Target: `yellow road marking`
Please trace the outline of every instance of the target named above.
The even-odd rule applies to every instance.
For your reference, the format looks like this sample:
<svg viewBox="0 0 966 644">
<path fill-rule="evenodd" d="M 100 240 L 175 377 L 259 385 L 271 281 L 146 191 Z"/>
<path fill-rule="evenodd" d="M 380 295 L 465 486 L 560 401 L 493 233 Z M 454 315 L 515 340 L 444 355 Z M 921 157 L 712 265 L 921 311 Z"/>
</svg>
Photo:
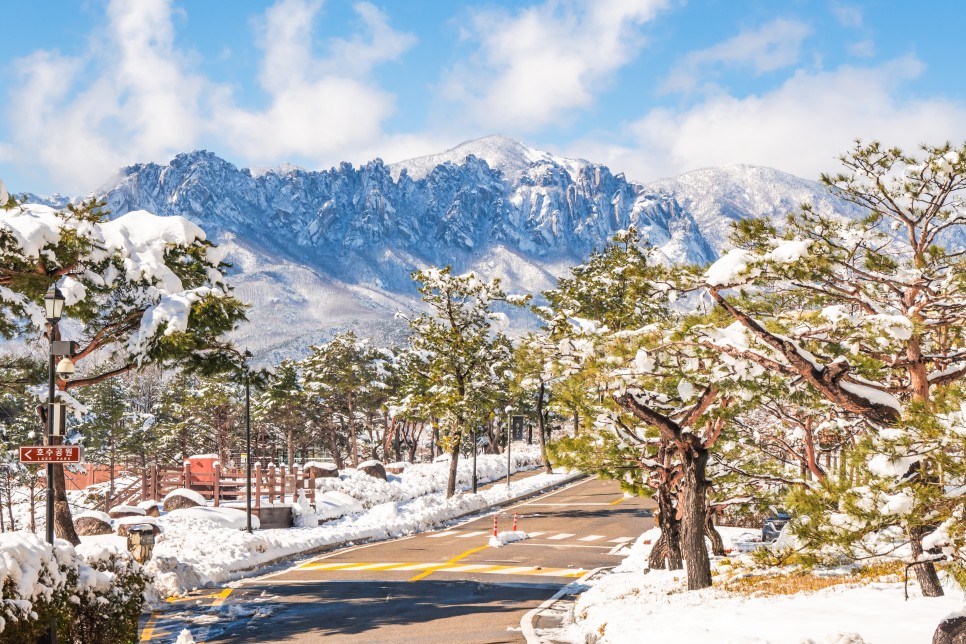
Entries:
<svg viewBox="0 0 966 644">
<path fill-rule="evenodd" d="M 225 588 L 224 590 L 214 596 L 216 599 L 212 602 L 211 606 L 216 607 L 222 605 L 230 594 L 233 592 L 233 588 Z"/>
<path fill-rule="evenodd" d="M 154 633 L 154 629 L 157 622 L 158 614 L 154 613 L 148 621 L 145 626 L 141 634 L 139 641 L 145 642 L 150 641 L 153 637 Z"/>
<path fill-rule="evenodd" d="M 615 505 L 625 500 L 626 497 L 623 496 L 618 499 L 609 503 L 608 505 Z"/>
<path fill-rule="evenodd" d="M 190 595 L 179 597 L 169 597 L 165 599 L 166 602 L 173 603 L 185 601 L 191 601 L 203 599 L 214 599 L 225 598 L 234 590 L 230 588 L 226 588 L 216 593 L 213 593 L 201 595 Z"/>
<path fill-rule="evenodd" d="M 587 570 L 568 568 L 548 568 L 537 566 L 511 566 L 503 565 L 458 563 L 458 561 L 472 553 L 484 549 L 481 547 L 465 553 L 447 562 L 380 563 L 368 563 L 358 562 L 352 563 L 304 565 L 299 568 L 314 570 L 348 572 L 395 571 L 417 570 L 422 572 L 410 581 L 418 580 L 434 572 L 469 573 L 515 575 L 525 575 L 575 577 L 583 574 Z"/>
<path fill-rule="evenodd" d="M 488 544 L 483 546 L 477 547 L 469 550 L 447 561 L 446 564 L 452 564 L 476 552 L 489 548 Z M 424 578 L 439 568 L 431 568 L 408 580 L 414 582 Z"/>
</svg>

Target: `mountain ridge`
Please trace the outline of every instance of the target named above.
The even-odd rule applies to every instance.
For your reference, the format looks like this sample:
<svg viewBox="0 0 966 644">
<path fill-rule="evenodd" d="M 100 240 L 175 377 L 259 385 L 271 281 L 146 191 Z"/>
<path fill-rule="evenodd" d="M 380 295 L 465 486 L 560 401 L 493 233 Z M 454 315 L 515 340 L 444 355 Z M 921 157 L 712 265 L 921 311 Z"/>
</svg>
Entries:
<svg viewBox="0 0 966 644">
<path fill-rule="evenodd" d="M 503 277 L 512 290 L 534 292 L 552 287 L 555 279 L 632 224 L 668 262 L 709 263 L 725 248 L 729 222 L 748 216 L 780 217 L 806 199 L 818 203 L 822 210 L 848 207 L 817 183 L 756 165 L 709 168 L 646 184 L 632 182 L 603 165 L 544 153 L 507 137 L 495 136 L 462 143 L 442 153 L 388 165 L 378 158 L 357 167 L 347 163 L 317 172 L 291 166 L 268 169 L 239 168 L 208 150 L 179 154 L 167 164 L 143 163 L 120 169 L 97 193 L 116 216 L 141 208 L 163 215 L 183 215 L 200 225 L 216 243 L 224 244 L 235 267 L 230 277 L 240 297 L 254 301 L 250 323 L 238 336 L 251 349 L 285 356 L 344 328 L 364 327 L 390 341 L 402 333 L 395 312 L 421 306 L 410 273 L 426 266 L 451 264 L 456 271 L 475 270 L 488 277 Z M 520 314 L 513 320 L 517 330 L 534 325 L 532 319 Z"/>
</svg>

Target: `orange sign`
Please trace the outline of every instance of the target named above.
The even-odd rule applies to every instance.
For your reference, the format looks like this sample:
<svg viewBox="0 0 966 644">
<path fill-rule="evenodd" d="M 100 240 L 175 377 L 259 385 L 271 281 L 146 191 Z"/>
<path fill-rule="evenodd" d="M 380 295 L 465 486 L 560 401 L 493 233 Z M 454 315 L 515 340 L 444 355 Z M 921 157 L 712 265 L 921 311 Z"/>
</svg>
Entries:
<svg viewBox="0 0 966 644">
<path fill-rule="evenodd" d="M 39 464 L 50 463 L 80 463 L 83 459 L 83 450 L 82 446 L 76 445 L 59 445 L 55 446 L 23 446 L 19 447 L 19 461 L 22 463 Z"/>
</svg>

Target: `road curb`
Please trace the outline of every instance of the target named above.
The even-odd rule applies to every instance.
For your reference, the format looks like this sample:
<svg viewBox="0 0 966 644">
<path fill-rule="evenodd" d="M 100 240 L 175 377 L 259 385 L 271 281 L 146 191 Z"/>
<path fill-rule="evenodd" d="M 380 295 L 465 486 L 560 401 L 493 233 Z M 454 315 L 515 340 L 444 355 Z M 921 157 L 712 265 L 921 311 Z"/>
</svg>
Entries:
<svg viewBox="0 0 966 644">
<path fill-rule="evenodd" d="M 260 563 L 252 567 L 233 571 L 231 583 L 244 578 L 246 573 L 274 566 L 292 560 L 324 553 L 352 545 L 359 545 L 391 540 L 397 537 L 358 539 L 322 545 L 298 552 L 278 557 L 269 561 Z M 478 514 L 485 514 L 493 509 L 505 507 L 571 484 L 588 477 L 587 473 L 579 472 L 535 490 L 501 501 L 456 515 L 440 523 L 444 524 Z"/>
<path fill-rule="evenodd" d="M 561 588 L 550 598 L 537 607 L 527 612 L 521 619 L 521 630 L 528 644 L 553 644 L 552 640 L 543 638 L 537 631 L 533 624 L 535 619 L 542 614 L 551 610 L 556 603 L 560 602 L 565 595 L 577 596 L 588 588 L 587 583 L 590 579 L 602 573 L 610 571 L 614 566 L 605 566 L 591 570 L 577 580 Z"/>
</svg>

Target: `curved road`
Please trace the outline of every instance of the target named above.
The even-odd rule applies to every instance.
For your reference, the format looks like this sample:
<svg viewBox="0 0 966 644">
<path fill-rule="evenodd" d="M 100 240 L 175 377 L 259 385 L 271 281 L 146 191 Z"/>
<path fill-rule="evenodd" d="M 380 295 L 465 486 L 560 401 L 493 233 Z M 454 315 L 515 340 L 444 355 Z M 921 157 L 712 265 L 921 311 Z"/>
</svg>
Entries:
<svg viewBox="0 0 966 644">
<path fill-rule="evenodd" d="M 263 642 L 454 643 L 523 642 L 520 619 L 569 583 L 593 569 L 618 564 L 617 550 L 653 525 L 651 499 L 625 498 L 616 483 L 591 478 L 499 511 L 500 531 L 510 530 L 513 513 L 518 514 L 518 530 L 528 532 L 531 538 L 496 549 L 487 545 L 493 526 L 493 513 L 438 531 L 326 553 L 281 571 L 233 584 L 233 589 L 209 591 L 194 611 L 206 610 L 211 622 L 200 635 L 205 642 Z M 193 633 L 201 621 L 191 618 Z M 178 629 L 167 629 L 172 640 Z"/>
</svg>

